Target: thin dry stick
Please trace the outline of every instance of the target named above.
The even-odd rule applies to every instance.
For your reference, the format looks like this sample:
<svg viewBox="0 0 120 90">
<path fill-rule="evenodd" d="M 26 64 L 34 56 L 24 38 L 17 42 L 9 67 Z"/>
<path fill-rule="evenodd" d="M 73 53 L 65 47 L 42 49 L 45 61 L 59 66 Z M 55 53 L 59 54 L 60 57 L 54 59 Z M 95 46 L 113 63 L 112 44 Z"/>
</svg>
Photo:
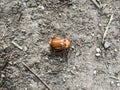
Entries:
<svg viewBox="0 0 120 90">
<path fill-rule="evenodd" d="M 20 12 L 18 19 L 19 22 L 23 14 L 21 13 Z"/>
<path fill-rule="evenodd" d="M 90 0 L 96 5 L 94 6 L 98 6 L 96 7 L 100 9 L 101 8 L 101 4 L 100 6 L 96 0 Z"/>
<path fill-rule="evenodd" d="M 74 2 L 69 1 L 67 1 L 62 4 L 56 7 L 57 8 L 61 7 L 67 4 L 72 4 Z"/>
<path fill-rule="evenodd" d="M 110 25 L 113 19 L 113 15 L 115 14 L 111 14 L 111 16 L 107 25 L 105 29 L 105 32 L 104 33 L 102 42 L 104 43 L 105 39 L 106 36 Z"/>
<path fill-rule="evenodd" d="M 22 50 L 23 50 L 23 48 L 15 42 L 14 41 L 10 42 L 19 49 Z"/>
<path fill-rule="evenodd" d="M 47 88 L 50 90 L 53 90 L 43 81 L 42 80 L 36 73 L 35 73 L 23 62 L 21 63 L 33 74 L 43 83 L 46 87 Z"/>
</svg>

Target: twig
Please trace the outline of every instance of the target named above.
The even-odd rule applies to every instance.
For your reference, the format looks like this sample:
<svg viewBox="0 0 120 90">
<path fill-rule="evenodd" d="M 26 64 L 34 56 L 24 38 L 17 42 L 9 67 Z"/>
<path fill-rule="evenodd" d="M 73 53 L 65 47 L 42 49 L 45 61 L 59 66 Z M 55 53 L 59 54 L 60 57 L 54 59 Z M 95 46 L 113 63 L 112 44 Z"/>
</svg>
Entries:
<svg viewBox="0 0 120 90">
<path fill-rule="evenodd" d="M 95 0 L 91 0 L 95 5 L 96 7 L 100 9 L 101 8 L 101 4 L 100 6 L 99 3 Z"/>
<path fill-rule="evenodd" d="M 120 82 L 120 80 L 117 78 L 113 76 L 109 76 L 109 78 L 117 80 Z"/>
<path fill-rule="evenodd" d="M 36 73 L 35 73 L 23 62 L 21 63 L 33 74 L 43 83 L 46 87 L 47 88 L 50 90 L 53 90 L 43 81 L 42 80 Z"/>
<path fill-rule="evenodd" d="M 111 16 L 107 25 L 105 29 L 105 31 L 103 37 L 102 43 L 104 43 L 105 39 L 106 36 L 110 25 L 113 19 L 113 15 L 115 14 L 111 14 Z"/>
<path fill-rule="evenodd" d="M 15 42 L 14 41 L 10 42 L 15 46 L 21 50 L 23 50 L 23 48 Z"/>
<path fill-rule="evenodd" d="M 22 16 L 22 13 L 20 13 L 18 17 L 18 20 L 19 22 Z"/>
<path fill-rule="evenodd" d="M 61 7 L 67 4 L 71 4 L 74 3 L 70 1 L 66 1 L 60 5 L 55 8 L 57 8 Z"/>
</svg>

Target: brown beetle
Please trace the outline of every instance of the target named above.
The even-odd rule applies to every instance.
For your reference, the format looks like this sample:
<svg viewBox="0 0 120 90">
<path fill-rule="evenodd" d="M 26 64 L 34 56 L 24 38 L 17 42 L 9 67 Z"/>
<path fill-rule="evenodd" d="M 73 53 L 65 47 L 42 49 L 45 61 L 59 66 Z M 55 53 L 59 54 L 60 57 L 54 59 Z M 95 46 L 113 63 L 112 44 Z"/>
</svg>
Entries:
<svg viewBox="0 0 120 90">
<path fill-rule="evenodd" d="M 53 51 L 60 51 L 70 48 L 71 43 L 67 38 L 57 37 L 53 37 L 50 41 L 50 46 Z"/>
</svg>

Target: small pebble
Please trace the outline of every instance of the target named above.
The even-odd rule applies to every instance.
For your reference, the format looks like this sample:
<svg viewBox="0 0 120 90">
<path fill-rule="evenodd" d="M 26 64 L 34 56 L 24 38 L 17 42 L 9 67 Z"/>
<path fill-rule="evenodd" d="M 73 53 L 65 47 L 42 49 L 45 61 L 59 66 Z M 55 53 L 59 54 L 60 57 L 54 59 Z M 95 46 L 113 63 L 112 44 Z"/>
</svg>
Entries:
<svg viewBox="0 0 120 90">
<path fill-rule="evenodd" d="M 1 77 L 4 78 L 6 76 L 3 74 L 1 74 Z"/>
<path fill-rule="evenodd" d="M 97 57 L 101 56 L 100 53 L 96 53 L 95 56 Z"/>
<path fill-rule="evenodd" d="M 96 48 L 96 52 L 98 53 L 101 52 L 100 48 Z"/>
<path fill-rule="evenodd" d="M 27 46 L 24 46 L 23 49 L 23 51 L 27 51 L 28 50 Z"/>
<path fill-rule="evenodd" d="M 112 72 L 111 71 L 108 72 L 111 76 Z"/>
<path fill-rule="evenodd" d="M 107 42 L 104 43 L 104 48 L 106 49 L 110 47 L 111 43 Z"/>
<path fill-rule="evenodd" d="M 76 56 L 79 56 L 80 54 L 80 52 L 76 52 Z"/>
<path fill-rule="evenodd" d="M 117 52 L 117 49 L 115 47 L 114 51 Z"/>
<path fill-rule="evenodd" d="M 44 10 L 45 9 L 44 6 L 40 6 L 40 4 L 38 7 L 40 10 Z"/>
<path fill-rule="evenodd" d="M 110 84 L 113 85 L 114 85 L 114 81 L 111 81 Z"/>
<path fill-rule="evenodd" d="M 61 63 L 63 60 L 62 58 L 59 59 Z"/>
<path fill-rule="evenodd" d="M 100 23 L 97 25 L 100 27 L 103 25 Z"/>
<path fill-rule="evenodd" d="M 14 63 L 11 61 L 8 63 L 11 65 Z"/>
<path fill-rule="evenodd" d="M 95 36 L 95 34 L 93 33 L 90 35 Z"/>
<path fill-rule="evenodd" d="M 64 77 L 63 80 L 64 84 L 66 80 L 65 79 Z"/>
<path fill-rule="evenodd" d="M 93 73 L 95 76 L 97 73 L 97 71 L 95 69 Z"/>
<path fill-rule="evenodd" d="M 45 60 L 48 60 L 48 57 L 44 57 Z"/>
<path fill-rule="evenodd" d="M 77 67 L 73 66 L 73 70 L 77 69 L 75 68 Z"/>
<path fill-rule="evenodd" d="M 117 87 L 119 87 L 120 85 L 120 83 L 117 83 Z"/>
<path fill-rule="evenodd" d="M 73 49 L 75 49 L 75 47 L 73 46 L 70 47 Z"/>
</svg>

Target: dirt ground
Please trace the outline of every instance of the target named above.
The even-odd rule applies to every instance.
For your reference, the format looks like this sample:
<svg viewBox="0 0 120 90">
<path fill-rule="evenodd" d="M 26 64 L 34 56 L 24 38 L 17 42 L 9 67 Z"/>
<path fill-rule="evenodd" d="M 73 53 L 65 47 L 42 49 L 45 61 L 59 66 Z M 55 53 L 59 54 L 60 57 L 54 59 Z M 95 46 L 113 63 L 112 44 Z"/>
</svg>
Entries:
<svg viewBox="0 0 120 90">
<path fill-rule="evenodd" d="M 48 90 L 48 88 L 32 73 L 29 71 L 31 70 L 49 86 L 53 90 L 120 90 L 120 0 L 98 0 L 97 2 L 100 7 L 97 7 L 92 0 L 0 0 L 0 90 Z M 72 43 L 72 44 L 67 54 L 65 51 L 53 54 L 52 52 L 50 55 L 49 39 L 56 36 L 67 37 Z M 104 33 L 112 15 L 114 16 L 108 28 L 109 29 L 103 43 L 102 41 Z M 30 70 L 25 67 L 22 63 L 23 61 L 30 69 Z M 17 43 L 18 47 L 15 43 Z"/>
</svg>

